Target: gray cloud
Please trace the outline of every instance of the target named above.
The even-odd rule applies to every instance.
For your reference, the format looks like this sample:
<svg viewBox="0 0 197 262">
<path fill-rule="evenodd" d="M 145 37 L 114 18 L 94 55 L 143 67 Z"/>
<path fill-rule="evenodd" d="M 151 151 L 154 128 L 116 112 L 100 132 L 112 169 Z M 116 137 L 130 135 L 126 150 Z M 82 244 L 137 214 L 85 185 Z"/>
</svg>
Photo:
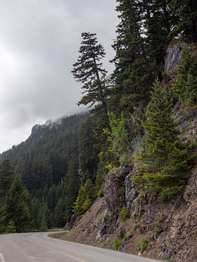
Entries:
<svg viewBox="0 0 197 262">
<path fill-rule="evenodd" d="M 13 143 L 17 143 L 26 137 L 32 125 L 38 122 L 42 122 L 48 119 L 59 117 L 77 110 L 77 103 L 81 95 L 80 90 L 80 86 L 73 79 L 71 73 L 72 65 L 76 58 L 78 49 L 80 44 L 80 33 L 84 31 L 97 32 L 99 39 L 103 44 L 107 52 L 106 62 L 113 57 L 113 51 L 111 47 L 112 41 L 115 36 L 116 15 L 114 11 L 115 7 L 115 0 L 86 0 L 82 1 L 78 0 L 5 0 L 0 0 L 0 151 L 6 149 Z M 110 70 L 110 65 L 106 63 L 107 68 Z"/>
</svg>

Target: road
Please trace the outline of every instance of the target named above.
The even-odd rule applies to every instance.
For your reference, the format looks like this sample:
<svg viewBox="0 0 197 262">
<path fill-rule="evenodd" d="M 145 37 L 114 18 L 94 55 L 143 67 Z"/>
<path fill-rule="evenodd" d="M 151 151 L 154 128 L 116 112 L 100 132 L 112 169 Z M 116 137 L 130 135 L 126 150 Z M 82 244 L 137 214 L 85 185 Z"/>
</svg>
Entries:
<svg viewBox="0 0 197 262">
<path fill-rule="evenodd" d="M 109 250 L 92 247 L 76 243 L 62 241 L 57 239 L 49 238 L 46 233 L 29 233 L 25 234 L 20 234 L 0 235 L 0 262 L 151 262 L 155 262 L 157 261 L 122 253 Z"/>
</svg>

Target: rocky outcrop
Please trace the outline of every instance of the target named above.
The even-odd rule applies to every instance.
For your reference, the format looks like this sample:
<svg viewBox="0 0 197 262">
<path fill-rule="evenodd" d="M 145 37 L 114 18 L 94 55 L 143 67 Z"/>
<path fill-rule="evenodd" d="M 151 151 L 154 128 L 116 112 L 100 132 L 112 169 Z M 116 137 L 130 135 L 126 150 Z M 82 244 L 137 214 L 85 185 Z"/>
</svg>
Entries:
<svg viewBox="0 0 197 262">
<path fill-rule="evenodd" d="M 165 220 L 166 226 L 167 226 L 164 234 L 159 240 L 161 251 L 160 255 L 164 258 L 168 259 L 173 257 L 173 261 L 178 262 L 192 262 L 197 261 L 197 215 L 196 217 L 197 211 L 197 169 L 193 169 L 193 174 L 190 179 L 186 188 L 183 198 L 183 200 L 179 206 L 173 209 L 169 212 L 168 219 Z M 168 221 L 168 226 L 166 225 Z"/>
<path fill-rule="evenodd" d="M 196 239 L 197 225 L 197 168 L 193 168 L 192 174 L 185 191 L 184 195 L 178 197 L 172 201 L 165 203 L 150 203 L 146 201 L 141 202 L 131 181 L 132 171 L 129 169 L 117 169 L 107 175 L 105 184 L 104 197 L 96 200 L 90 210 L 78 221 L 67 235 L 65 239 L 105 247 L 112 247 L 113 240 L 121 239 L 121 247 L 123 251 L 131 252 L 137 255 L 136 243 L 141 239 L 148 241 L 149 245 L 143 255 L 154 258 L 171 260 L 175 262 L 192 262 L 197 261 L 197 243 Z M 118 216 L 122 202 L 123 200 L 123 204 L 127 203 L 131 215 L 125 221 L 121 221 Z"/>
<path fill-rule="evenodd" d="M 188 203 L 192 203 L 196 201 L 197 201 L 197 167 L 195 168 L 194 168 L 192 173 L 193 173 L 190 179 L 184 194 L 184 200 Z"/>
<path fill-rule="evenodd" d="M 133 174 L 132 172 L 131 174 L 127 175 L 124 182 L 125 186 L 125 199 L 126 207 L 130 210 L 132 207 L 133 202 L 137 196 L 137 191 L 131 179 L 131 178 Z"/>
<path fill-rule="evenodd" d="M 119 209 L 124 205 L 125 197 L 125 193 L 124 182 L 127 175 L 129 174 L 130 170 L 131 169 L 127 168 L 123 167 L 124 168 L 117 169 L 112 171 L 106 176 L 104 188 L 104 197 L 109 211 L 115 216 L 119 215 L 118 214 Z"/>
<path fill-rule="evenodd" d="M 95 244 L 98 240 L 98 235 L 100 239 L 101 238 L 105 231 L 105 225 L 106 221 L 105 218 L 107 214 L 107 209 L 105 200 L 103 198 L 96 200 L 92 207 L 88 210 L 84 216 L 82 216 L 80 220 L 75 223 L 71 231 L 66 235 L 66 239 L 70 239 L 68 240 L 73 241 L 81 242 L 89 244 Z"/>
<path fill-rule="evenodd" d="M 168 47 L 166 54 L 165 61 L 165 73 L 169 74 L 174 72 L 176 69 L 177 65 L 179 62 L 181 58 L 182 49 L 184 48 L 184 44 L 182 43 L 177 43 Z"/>
<path fill-rule="evenodd" d="M 197 136 L 197 108 L 194 108 L 186 109 L 179 104 L 177 104 L 175 109 L 174 112 L 174 117 L 177 124 L 180 130 L 183 137 L 190 141 L 195 141 Z"/>
</svg>

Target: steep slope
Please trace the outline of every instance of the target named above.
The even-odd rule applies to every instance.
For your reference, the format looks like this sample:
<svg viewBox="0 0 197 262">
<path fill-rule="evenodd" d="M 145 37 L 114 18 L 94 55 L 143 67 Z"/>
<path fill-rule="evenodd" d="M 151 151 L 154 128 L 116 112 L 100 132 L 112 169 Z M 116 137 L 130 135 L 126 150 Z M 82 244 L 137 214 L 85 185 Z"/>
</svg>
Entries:
<svg viewBox="0 0 197 262">
<path fill-rule="evenodd" d="M 197 166 L 194 166 L 191 172 L 191 177 L 185 190 L 184 194 L 169 202 L 150 204 L 146 202 L 141 202 L 134 187 L 129 178 L 134 174 L 132 169 L 122 169 L 115 170 L 107 175 L 105 179 L 105 184 L 104 197 L 96 200 L 90 210 L 77 222 L 69 233 L 63 237 L 65 239 L 104 247 L 121 249 L 123 251 L 139 254 L 143 253 L 143 255 L 160 259 L 168 259 L 175 262 L 192 262 L 197 261 Z M 184 127 L 185 135 L 189 137 L 197 137 L 196 126 L 197 117 L 193 110 L 192 114 L 187 112 L 182 123 L 187 123 Z M 125 216 L 121 214 L 122 199 L 127 208 Z"/>
<path fill-rule="evenodd" d="M 119 168 L 113 170 L 105 176 L 104 197 L 97 199 L 88 212 L 77 221 L 71 231 L 62 238 L 121 250 L 128 252 L 165 259 L 168 261 L 183 262 L 192 262 L 197 261 L 197 184 L 197 164 L 194 159 L 194 164 L 190 174 L 190 178 L 184 192 L 170 201 L 153 203 L 138 196 L 138 193 L 134 185 L 131 181 L 131 177 L 135 175 L 135 171 L 132 167 L 128 168 Z M 173 116 L 180 132 L 183 140 L 185 139 L 191 142 L 195 145 L 197 136 L 197 110 L 195 107 L 191 108 L 183 107 L 180 103 L 176 103 L 174 107 Z M 168 82 L 176 77 L 176 66 L 181 56 L 181 46 L 176 45 L 170 47 L 167 53 L 165 77 L 164 82 Z M 195 156 L 197 152 L 195 148 L 192 153 Z"/>
</svg>

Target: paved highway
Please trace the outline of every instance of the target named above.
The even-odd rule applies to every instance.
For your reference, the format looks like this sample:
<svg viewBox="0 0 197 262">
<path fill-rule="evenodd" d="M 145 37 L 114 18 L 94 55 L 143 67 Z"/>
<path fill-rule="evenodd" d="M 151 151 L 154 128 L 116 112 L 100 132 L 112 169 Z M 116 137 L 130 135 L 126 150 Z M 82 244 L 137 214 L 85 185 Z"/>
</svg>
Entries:
<svg viewBox="0 0 197 262">
<path fill-rule="evenodd" d="M 109 250 L 92 247 L 76 243 L 67 242 L 60 240 L 49 238 L 46 233 L 29 233 L 25 234 L 20 234 L 0 235 L 0 262 L 152 262 L 156 262 L 156 261 L 122 253 Z"/>
</svg>

